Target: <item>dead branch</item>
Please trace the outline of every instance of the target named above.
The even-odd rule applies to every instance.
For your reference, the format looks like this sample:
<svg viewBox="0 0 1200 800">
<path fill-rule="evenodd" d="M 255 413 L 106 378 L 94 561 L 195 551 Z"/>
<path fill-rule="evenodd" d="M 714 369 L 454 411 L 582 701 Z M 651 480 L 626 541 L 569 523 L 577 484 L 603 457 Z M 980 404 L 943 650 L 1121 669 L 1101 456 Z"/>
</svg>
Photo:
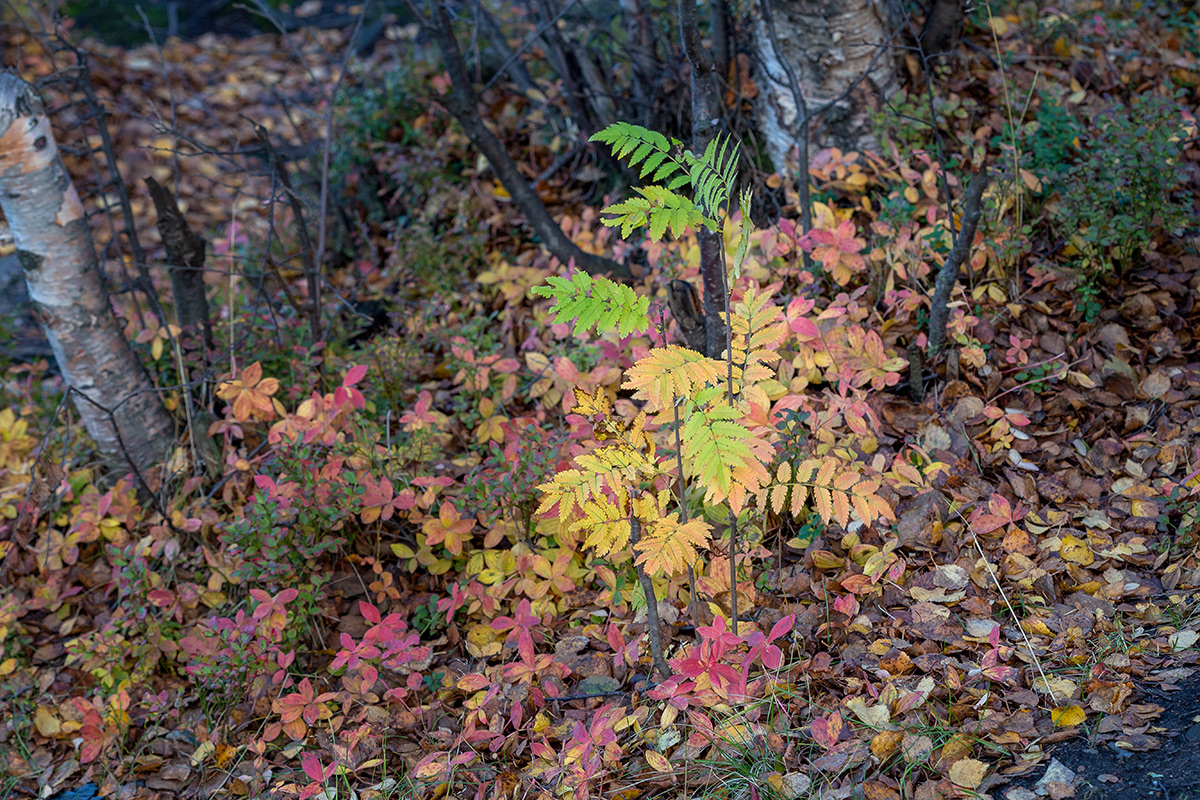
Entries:
<svg viewBox="0 0 1200 800">
<path fill-rule="evenodd" d="M 631 274 L 626 265 L 584 251 L 570 240 L 550 215 L 537 193 L 522 176 L 516 163 L 500 141 L 485 124 L 478 111 L 478 103 L 451 27 L 450 17 L 444 5 L 437 4 L 431 21 L 427 19 L 451 78 L 451 89 L 446 98 L 446 105 L 478 150 L 482 152 L 508 192 L 533 229 L 554 256 L 565 264 L 573 261 L 577 267 L 591 274 L 607 274 L 627 279 Z"/>
<path fill-rule="evenodd" d="M 975 174 L 971 180 L 965 196 L 962 224 L 953 248 L 938 273 L 933 296 L 929 327 L 928 355 L 931 359 L 936 356 L 944 344 L 949 311 L 948 305 L 953 288 L 958 279 L 960 267 L 969 257 L 976 230 L 981 217 L 982 196 L 990 179 L 986 167 Z"/>
</svg>

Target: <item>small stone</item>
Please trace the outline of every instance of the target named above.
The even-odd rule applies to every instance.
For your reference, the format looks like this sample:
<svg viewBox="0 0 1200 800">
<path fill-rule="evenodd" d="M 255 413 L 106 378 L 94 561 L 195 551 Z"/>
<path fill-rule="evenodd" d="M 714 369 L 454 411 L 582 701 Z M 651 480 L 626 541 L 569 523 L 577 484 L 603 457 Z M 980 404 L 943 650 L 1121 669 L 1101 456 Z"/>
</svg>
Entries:
<svg viewBox="0 0 1200 800">
<path fill-rule="evenodd" d="M 1076 776 L 1074 772 L 1068 768 L 1057 759 L 1053 757 L 1043 776 L 1035 786 L 1036 793 L 1045 796 L 1049 795 L 1056 800 L 1060 797 L 1067 797 L 1074 795 L 1073 787 L 1070 795 L 1059 794 L 1062 790 L 1059 785 L 1064 785 L 1072 788 Z"/>
<path fill-rule="evenodd" d="M 1007 790 L 1004 796 L 1006 800 L 1038 800 L 1038 796 L 1029 789 L 1022 787 L 1014 787 Z"/>
</svg>

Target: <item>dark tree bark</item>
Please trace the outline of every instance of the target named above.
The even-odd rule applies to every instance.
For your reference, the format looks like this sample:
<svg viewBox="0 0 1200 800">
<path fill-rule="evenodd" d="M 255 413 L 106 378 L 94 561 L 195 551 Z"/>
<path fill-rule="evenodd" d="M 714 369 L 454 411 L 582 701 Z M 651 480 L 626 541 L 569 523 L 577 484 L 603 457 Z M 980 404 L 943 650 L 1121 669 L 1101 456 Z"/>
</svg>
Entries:
<svg viewBox="0 0 1200 800">
<path fill-rule="evenodd" d="M 690 80 L 692 100 L 692 135 L 691 147 L 694 153 L 702 153 L 718 132 L 721 119 L 715 80 L 715 64 L 701 38 L 694 0 L 678 0 L 678 12 L 682 41 L 690 66 Z M 727 339 L 726 324 L 722 317 L 726 304 L 726 294 L 723 253 L 724 243 L 721 233 L 701 228 L 698 233 L 706 338 L 705 353 L 711 357 L 719 357 L 725 348 Z"/>
<path fill-rule="evenodd" d="M 691 283 L 681 280 L 672 280 L 668 286 L 668 299 L 671 312 L 683 335 L 687 347 L 700 353 L 704 353 L 707 345 L 704 313 L 697 291 Z"/>
<path fill-rule="evenodd" d="M 215 348 L 208 302 L 206 297 L 203 268 L 206 256 L 206 239 L 193 232 L 179 209 L 175 195 L 152 177 L 147 177 L 146 182 L 157 212 L 157 225 L 166 250 L 177 317 L 180 327 L 202 338 L 202 349 L 210 351 Z"/>
<path fill-rule="evenodd" d="M 652 582 L 642 566 L 635 561 L 635 570 L 644 593 L 647 605 L 647 630 L 649 637 L 654 665 L 664 679 L 670 678 L 672 673 L 665 659 L 660 618 L 657 606 L 657 601 Z M 641 524 L 637 518 L 631 516 L 631 542 L 635 547 L 640 540 Z"/>
<path fill-rule="evenodd" d="M 631 274 L 626 265 L 585 251 L 571 241 L 551 216 L 535 191 L 521 174 L 517 165 L 503 145 L 482 120 L 478 110 L 478 101 L 454 36 L 448 12 L 441 3 L 435 3 L 431 20 L 426 20 L 432 31 L 451 79 L 451 88 L 446 98 L 447 107 L 462 127 L 476 148 L 482 152 L 530 226 L 555 257 L 565 264 L 573 260 L 577 267 L 591 274 L 608 274 L 618 278 L 628 278 Z"/>
<path fill-rule="evenodd" d="M 931 358 L 937 355 L 944 344 L 949 311 L 948 306 L 954 285 L 957 281 L 961 265 L 969 258 L 976 230 L 981 217 L 982 197 L 990 178 L 985 166 L 972 178 L 965 197 L 962 224 L 953 248 L 940 269 L 936 279 L 930 315 L 928 353 Z"/>
<path fill-rule="evenodd" d="M 321 310 L 321 265 L 305 219 L 305 210 L 299 194 L 293 187 L 286 164 L 272 143 L 268 132 L 264 127 L 256 125 L 256 134 L 276 178 L 284 190 L 295 220 L 296 229 L 300 242 L 300 250 L 310 297 L 307 309 L 311 331 L 312 341 L 314 346 L 324 338 Z"/>
<path fill-rule="evenodd" d="M 661 67 L 659 63 L 653 22 L 642 0 L 622 0 L 622 7 L 631 27 L 631 40 L 629 51 L 634 73 L 634 78 L 632 90 L 635 103 L 633 118 L 644 126 L 648 126 L 653 114 L 654 92 L 661 73 Z"/>
<path fill-rule="evenodd" d="M 918 38 L 922 53 L 928 59 L 950 54 L 956 50 L 959 44 L 965 21 L 965 0 L 932 0 L 929 6 L 924 24 Z"/>
<path fill-rule="evenodd" d="M 722 81 L 728 81 L 730 77 L 731 49 L 729 30 L 729 10 L 727 0 L 710 0 L 710 23 L 713 59 L 718 78 Z"/>
</svg>

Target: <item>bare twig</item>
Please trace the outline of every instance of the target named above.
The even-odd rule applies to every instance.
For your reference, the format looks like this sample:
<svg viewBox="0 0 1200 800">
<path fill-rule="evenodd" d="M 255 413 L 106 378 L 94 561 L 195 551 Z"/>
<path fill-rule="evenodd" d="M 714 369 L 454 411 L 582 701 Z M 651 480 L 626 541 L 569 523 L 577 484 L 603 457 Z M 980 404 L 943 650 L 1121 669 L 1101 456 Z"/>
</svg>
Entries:
<svg viewBox="0 0 1200 800">
<path fill-rule="evenodd" d="M 1012 618 L 1020 630 L 1029 656 L 1032 660 L 1039 675 L 1051 699 L 1057 707 L 1059 702 L 1032 644 L 1028 634 L 1020 623 L 1014 608 L 1009 600 L 996 572 L 987 557 L 976 534 L 967 519 L 955 508 L 955 513 L 962 522 L 967 531 L 971 534 L 972 540 L 989 575 L 993 581 Z"/>
<path fill-rule="evenodd" d="M 283 189 L 295 218 L 297 233 L 300 239 L 301 256 L 308 284 L 310 301 L 308 309 L 313 345 L 322 340 L 323 332 L 320 309 L 320 287 L 319 272 L 320 266 L 316 259 L 316 251 L 308 229 L 300 196 L 294 189 L 289 176 L 286 165 L 275 150 L 266 129 L 260 125 L 255 124 L 256 133 L 260 143 L 266 153 L 274 175 Z"/>
<path fill-rule="evenodd" d="M 353 31 L 348 39 L 337 78 L 329 93 L 326 103 L 325 134 L 322 152 L 320 179 L 320 195 L 318 225 L 318 236 L 316 245 L 315 262 L 316 272 L 309 284 L 312 302 L 316 309 L 317 326 L 321 324 L 320 319 L 321 267 L 324 261 L 327 233 L 327 222 L 330 162 L 333 134 L 333 118 L 337 97 L 345 78 L 354 49 L 353 44 L 361 27 L 370 3 L 363 4 Z M 315 340 L 324 340 L 323 329 L 315 332 Z"/>
</svg>

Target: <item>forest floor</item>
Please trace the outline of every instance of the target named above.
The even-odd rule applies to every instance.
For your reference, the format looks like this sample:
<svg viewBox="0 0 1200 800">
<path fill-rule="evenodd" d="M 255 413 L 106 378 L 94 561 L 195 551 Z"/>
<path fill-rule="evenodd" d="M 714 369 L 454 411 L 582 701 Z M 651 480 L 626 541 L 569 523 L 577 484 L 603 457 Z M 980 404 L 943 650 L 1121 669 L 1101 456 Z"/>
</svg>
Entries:
<svg viewBox="0 0 1200 800">
<path fill-rule="evenodd" d="M 63 387 L 13 289 L 0 309 L 0 797 L 103 797 L 620 798 L 1192 798 L 1200 796 L 1200 269 L 1195 210 L 1200 163 L 1195 119 L 1200 73 L 1195 31 L 1169 14 L 1080 3 L 1079 15 L 974 13 L 961 56 L 935 78 L 937 130 L 910 121 L 928 113 L 923 81 L 878 122 L 884 154 L 821 152 L 813 157 L 817 235 L 797 234 L 796 194 L 780 176 L 742 168 L 756 195 L 754 231 L 732 315 L 763 334 L 759 383 L 746 387 L 745 423 L 767 442 L 771 481 L 783 465 L 821 459 L 853 488 L 789 508 L 764 494 L 741 510 L 733 552 L 729 505 L 693 474 L 682 503 L 711 532 L 689 575 L 665 567 L 653 583 L 674 679 L 652 687 L 646 603 L 627 547 L 598 555 L 545 498 L 556 476 L 644 425 L 663 470 L 647 482 L 674 493 L 675 440 L 670 418 L 640 417 L 646 395 L 627 384 L 677 336 L 664 302 L 671 279 L 698 281 L 696 239 L 623 241 L 600 223 L 599 206 L 628 192 L 596 150 L 544 136 L 542 104 L 499 83 L 482 97 L 491 124 L 532 180 L 543 200 L 581 247 L 637 263 L 633 284 L 665 328 L 577 335 L 531 289 L 566 271 L 528 238 L 508 195 L 441 106 L 447 82 L 409 25 L 386 27 L 372 55 L 354 59 L 335 106 L 324 340 L 312 341 L 300 228 L 315 236 L 327 102 L 348 44 L 345 29 L 233 38 L 213 34 L 126 49 L 83 39 L 140 240 L 154 265 L 164 258 L 144 177 L 173 185 L 192 227 L 209 239 L 209 287 L 220 355 L 211 362 L 218 390 L 196 431 L 214 455 L 186 436 L 150 494 L 102 472 L 63 399 Z M 928 364 L 914 401 L 906 347 L 924 344 L 930 287 L 953 238 L 945 186 L 957 208 L 971 171 L 995 170 L 969 271 L 954 298 L 949 356 Z M 112 215 L 96 213 L 93 232 L 130 338 L 174 411 L 186 417 L 172 337 L 127 288 L 133 248 Z M 72 57 L 47 53 L 37 35 L 14 27 L 3 44 L 31 78 L 56 74 Z M 113 208 L 104 161 L 66 153 L 89 208 Z M 58 118 L 65 147 L 101 141 L 85 112 L 67 104 Z M 302 200 L 297 218 L 253 124 L 262 125 Z M 1122 225 L 1147 242 L 1131 255 L 1095 233 Z M 746 92 L 729 95 L 730 116 L 749 113 Z M 1103 206 L 1132 184 L 1150 194 Z M 78 95 L 48 85 L 56 107 Z"/>
</svg>

